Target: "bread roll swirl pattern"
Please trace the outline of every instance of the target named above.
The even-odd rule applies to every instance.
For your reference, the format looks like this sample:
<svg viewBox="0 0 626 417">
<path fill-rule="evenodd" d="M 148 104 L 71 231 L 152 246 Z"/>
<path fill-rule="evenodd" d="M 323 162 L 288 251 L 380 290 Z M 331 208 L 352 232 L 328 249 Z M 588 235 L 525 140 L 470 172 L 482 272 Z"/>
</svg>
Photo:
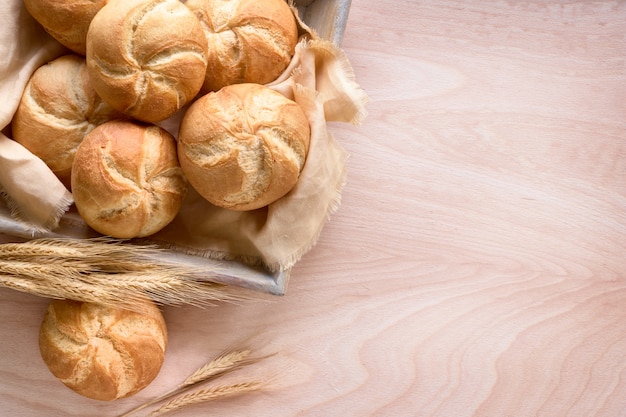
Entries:
<svg viewBox="0 0 626 417">
<path fill-rule="evenodd" d="M 298 38 L 296 18 L 285 0 L 188 0 L 186 4 L 198 17 L 202 23 L 208 43 L 208 54 L 209 58 L 203 92 L 216 91 L 225 86 L 236 83 L 254 83 L 265 84 L 274 80 L 285 70 L 292 58 Z"/>
<path fill-rule="evenodd" d="M 224 87 L 219 91 L 205 95 L 191 105 L 182 120 L 178 140 L 178 153 L 182 169 L 195 190 L 214 205 L 235 210 L 250 210 L 266 206 L 286 194 L 294 186 L 305 163 L 309 145 L 310 130 L 306 116 L 297 103 L 262 85 L 245 83 Z"/>
<path fill-rule="evenodd" d="M 92 86 L 87 72 L 84 57 L 70 54 L 58 58 L 39 68 L 34 72 L 26 86 L 12 122 L 13 138 L 44 161 L 66 186 L 70 186 L 71 168 L 76 150 L 85 135 L 103 122 L 122 117 L 121 113 L 115 110 L 98 96 Z"/>
<path fill-rule="evenodd" d="M 79 213 L 88 225 L 100 233 L 119 238 L 143 237 L 156 233 L 172 221 L 180 208 L 188 186 L 177 159 L 175 139 L 162 128 L 129 121 L 110 121 L 93 130 L 80 145 L 76 155 L 72 171 L 72 187 L 75 203 Z"/>
<path fill-rule="evenodd" d="M 152 302 L 145 302 L 145 307 L 140 313 L 107 307 L 96 304 L 65 300 L 52 300 L 49 305 L 40 328 L 39 345 L 42 358 L 53 375 L 60 379 L 65 385 L 82 395 L 94 399 L 108 401 L 129 396 L 146 387 L 158 374 L 163 362 L 167 345 L 167 331 L 165 322 L 159 309 Z"/>
<path fill-rule="evenodd" d="M 199 21 L 184 4 L 177 0 L 111 0 L 93 19 L 87 35 L 87 64 L 96 91 L 115 108 L 138 120 L 155 123 L 168 118 L 196 96 L 204 80 L 207 64 L 207 44 Z"/>
</svg>

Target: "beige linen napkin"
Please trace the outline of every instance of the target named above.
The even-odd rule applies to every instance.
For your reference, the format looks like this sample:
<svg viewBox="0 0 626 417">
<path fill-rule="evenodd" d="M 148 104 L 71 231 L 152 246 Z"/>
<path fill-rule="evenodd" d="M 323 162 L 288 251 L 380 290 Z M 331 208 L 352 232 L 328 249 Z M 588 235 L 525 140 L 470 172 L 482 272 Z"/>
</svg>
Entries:
<svg viewBox="0 0 626 417">
<path fill-rule="evenodd" d="M 3 0 L 0 4 L 0 21 L 4 22 L 0 28 L 0 47 L 3 51 L 0 55 L 0 133 L 0 191 L 16 220 L 22 222 L 25 227 L 34 231 L 48 230 L 55 227 L 63 214 L 72 203 L 72 196 L 45 164 L 20 145 L 6 136 L 9 132 L 8 126 L 16 110 L 24 88 L 32 72 L 41 65 L 63 53 L 65 49 L 50 37 L 32 18 L 25 9 L 22 0 Z"/>
<path fill-rule="evenodd" d="M 176 251 L 217 259 L 239 260 L 251 264 L 262 265 L 271 271 L 288 270 L 314 245 L 329 216 L 339 205 L 341 190 L 345 180 L 345 166 L 346 152 L 333 138 L 327 127 L 327 121 L 337 121 L 358 124 L 365 116 L 366 95 L 355 82 L 350 65 L 342 50 L 331 43 L 313 36 L 302 36 L 290 66 L 278 79 L 269 86 L 299 103 L 305 111 L 310 122 L 312 135 L 308 157 L 297 185 L 284 197 L 264 208 L 243 212 L 228 210 L 213 206 L 191 189 L 178 215 L 171 224 L 148 240 Z M 0 182 L 20 213 L 29 212 L 32 206 L 41 207 L 38 219 L 45 214 L 54 217 L 69 200 L 66 191 L 55 205 L 50 205 L 53 187 L 50 170 L 39 168 L 27 172 L 24 165 L 7 164 L 5 169 L 0 169 Z M 20 82 L 13 91 L 1 91 L 14 105 L 7 110 L 14 111 L 29 74 L 40 64 L 60 53 L 61 49 L 51 46 L 49 42 L 28 43 L 45 35 L 33 27 L 33 22 L 22 15 L 20 34 L 27 25 L 32 36 L 14 49 L 24 55 L 39 57 L 29 61 L 29 66 L 6 61 L 7 74 Z M 183 110 L 162 125 L 175 135 Z M 14 153 L 0 146 L 2 166 Z M 30 196 L 40 199 L 37 203 L 20 197 L 28 187 Z M 29 216 L 34 226 L 42 227 L 51 226 L 50 222 L 35 221 Z M 29 185 L 17 180 L 27 174 Z M 18 34 L 4 35 L 9 39 Z M 10 4 L 22 1 L 9 0 Z M 21 9 L 15 6 L 12 13 Z"/>
</svg>

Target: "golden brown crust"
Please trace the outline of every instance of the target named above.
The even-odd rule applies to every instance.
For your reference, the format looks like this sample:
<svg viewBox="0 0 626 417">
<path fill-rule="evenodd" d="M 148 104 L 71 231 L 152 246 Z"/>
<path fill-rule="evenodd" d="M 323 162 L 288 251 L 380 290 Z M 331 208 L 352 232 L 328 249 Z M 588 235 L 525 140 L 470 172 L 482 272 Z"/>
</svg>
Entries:
<svg viewBox="0 0 626 417">
<path fill-rule="evenodd" d="M 287 67 L 293 56 L 298 38 L 298 30 L 295 16 L 286 2 L 281 0 L 188 0 L 186 4 L 198 17 L 202 22 L 208 42 L 208 54 L 209 58 L 203 92 L 216 91 L 225 86 L 236 83 L 254 83 L 265 84 L 275 80 Z"/>
<path fill-rule="evenodd" d="M 207 44 L 200 22 L 183 3 L 177 0 L 111 0 L 93 19 L 87 35 L 87 65 L 96 91 L 115 108 L 138 120 L 155 123 L 168 118 L 196 96 L 202 85 L 207 67 Z"/>
<path fill-rule="evenodd" d="M 75 203 L 79 213 L 88 225 L 100 233 L 120 238 L 143 237 L 157 232 L 171 222 L 179 210 L 187 190 L 187 184 L 177 160 L 175 139 L 162 128 L 152 125 L 146 125 L 135 122 L 118 120 L 102 124 L 87 135 L 77 151 L 72 171 L 72 187 Z"/>
<path fill-rule="evenodd" d="M 153 302 L 146 301 L 141 313 L 107 307 L 101 305 L 67 300 L 52 300 L 46 312 L 40 328 L 39 345 L 42 358 L 52 373 L 71 389 L 84 396 L 95 399 L 107 401 L 129 396 L 146 387 L 158 374 L 164 359 L 167 343 L 167 328 L 161 312 Z"/>
<path fill-rule="evenodd" d="M 37 69 L 31 77 L 25 89 L 12 123 L 12 128 L 14 139 L 44 161 L 66 186 L 70 187 L 71 168 L 76 150 L 86 134 L 105 121 L 124 117 L 105 102 L 95 93 L 87 73 L 84 57 L 73 54 L 60 57 Z"/>
<path fill-rule="evenodd" d="M 206 199 L 214 205 L 235 210 L 250 210 L 266 206 L 284 195 L 293 188 L 304 165 L 309 146 L 310 130 L 307 118 L 298 104 L 265 86 L 247 83 L 228 86 L 217 92 L 205 95 L 191 105 L 182 120 L 178 140 L 178 153 L 181 166 L 191 185 Z"/>
<path fill-rule="evenodd" d="M 75 52 L 84 56 L 86 52 L 86 37 L 90 22 L 99 10 L 106 4 L 108 0 L 24 0 L 25 7 L 28 11 L 42 26 L 48 33 L 63 45 Z"/>
</svg>

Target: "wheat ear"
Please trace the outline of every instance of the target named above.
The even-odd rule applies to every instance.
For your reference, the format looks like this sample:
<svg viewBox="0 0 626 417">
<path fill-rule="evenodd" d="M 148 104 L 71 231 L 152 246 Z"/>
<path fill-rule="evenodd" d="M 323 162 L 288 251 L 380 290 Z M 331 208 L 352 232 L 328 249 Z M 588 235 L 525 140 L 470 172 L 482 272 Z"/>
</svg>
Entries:
<svg viewBox="0 0 626 417">
<path fill-rule="evenodd" d="M 143 409 L 168 399 L 202 383 L 208 382 L 229 373 L 262 360 L 264 358 L 249 358 L 251 351 L 247 349 L 241 349 L 227 352 L 210 361 L 189 376 L 178 386 L 170 391 L 139 406 L 117 417 L 126 417 Z"/>
<path fill-rule="evenodd" d="M 185 407 L 227 397 L 241 394 L 260 389 L 263 383 L 257 381 L 249 381 L 230 385 L 226 385 L 197 390 L 189 393 L 178 396 L 171 400 L 152 412 L 150 416 L 156 417 Z"/>
<path fill-rule="evenodd" d="M 181 385 L 181 386 L 185 387 L 206 381 L 213 378 L 217 377 L 241 368 L 260 360 L 260 358 L 252 359 L 248 359 L 251 352 L 250 350 L 246 349 L 244 350 L 237 350 L 225 353 L 219 356 L 215 359 L 209 362 L 200 368 L 186 379 Z"/>
<path fill-rule="evenodd" d="M 0 244 L 0 286 L 6 287 L 44 297 L 99 303 L 105 305 L 132 309 L 139 305 L 136 301 L 148 297 L 159 304 L 168 305 L 190 304 L 200 306 L 206 306 L 218 301 L 239 301 L 246 298 L 239 292 L 214 280 L 221 275 L 219 270 L 208 271 L 200 268 L 161 260 L 159 255 L 164 251 L 153 246 L 124 244 L 120 240 L 108 239 L 37 239 L 22 243 L 12 243 Z"/>
</svg>

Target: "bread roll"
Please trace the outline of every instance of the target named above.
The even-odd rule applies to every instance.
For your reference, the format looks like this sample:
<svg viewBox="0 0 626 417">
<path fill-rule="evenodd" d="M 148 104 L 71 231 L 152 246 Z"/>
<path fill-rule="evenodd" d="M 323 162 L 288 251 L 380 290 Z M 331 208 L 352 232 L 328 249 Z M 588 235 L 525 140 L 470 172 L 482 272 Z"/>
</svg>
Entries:
<svg viewBox="0 0 626 417">
<path fill-rule="evenodd" d="M 86 136 L 77 151 L 73 165 L 71 182 L 74 199 L 77 210 L 86 223 L 99 233 L 119 238 L 144 237 L 155 233 L 171 222 L 178 212 L 188 187 L 177 159 L 175 139 L 165 129 L 152 125 L 145 125 L 137 122 L 120 120 L 103 123 Z"/>
<path fill-rule="evenodd" d="M 141 313 L 107 307 L 97 304 L 65 300 L 53 300 L 49 304 L 40 328 L 39 345 L 42 358 L 52 374 L 77 393 L 89 398 L 106 401 L 131 396 L 147 386 L 158 374 L 163 363 L 167 344 L 167 333 L 166 324 L 160 310 L 151 302 L 146 301 Z"/>
<path fill-rule="evenodd" d="M 310 130 L 307 118 L 299 105 L 277 92 L 259 84 L 244 83 L 228 86 L 200 98 L 191 105 L 182 119 L 178 139 L 178 154 L 182 169 L 190 183 L 200 195 L 216 206 L 236 210 L 251 210 L 266 206 L 283 196 L 295 185 L 305 162 L 309 146 Z"/>
<path fill-rule="evenodd" d="M 254 83 L 265 84 L 275 80 L 286 68 L 293 57 L 298 39 L 298 31 L 295 17 L 285 0 L 188 0 L 186 5 L 202 20 L 208 42 L 208 54 L 209 58 L 203 92 L 216 91 L 225 86 L 236 83 Z"/>
<path fill-rule="evenodd" d="M 12 122 L 13 138 L 44 161 L 66 186 L 70 187 L 71 168 L 76 150 L 86 134 L 102 123 L 123 116 L 98 96 L 92 86 L 87 72 L 84 57 L 72 54 L 60 57 L 39 68 L 34 72 L 26 86 Z"/>
<path fill-rule="evenodd" d="M 204 80 L 207 63 L 207 43 L 199 19 L 179 0 L 110 0 L 93 19 L 87 35 L 87 65 L 96 90 L 113 107 L 138 120 L 154 123 L 167 119 L 197 95 Z"/>
<path fill-rule="evenodd" d="M 98 11 L 107 3 L 107 0 L 23 0 L 27 10 L 42 26 L 48 33 L 63 45 L 75 52 L 84 56 L 86 52 L 86 37 L 90 22 Z"/>
</svg>

